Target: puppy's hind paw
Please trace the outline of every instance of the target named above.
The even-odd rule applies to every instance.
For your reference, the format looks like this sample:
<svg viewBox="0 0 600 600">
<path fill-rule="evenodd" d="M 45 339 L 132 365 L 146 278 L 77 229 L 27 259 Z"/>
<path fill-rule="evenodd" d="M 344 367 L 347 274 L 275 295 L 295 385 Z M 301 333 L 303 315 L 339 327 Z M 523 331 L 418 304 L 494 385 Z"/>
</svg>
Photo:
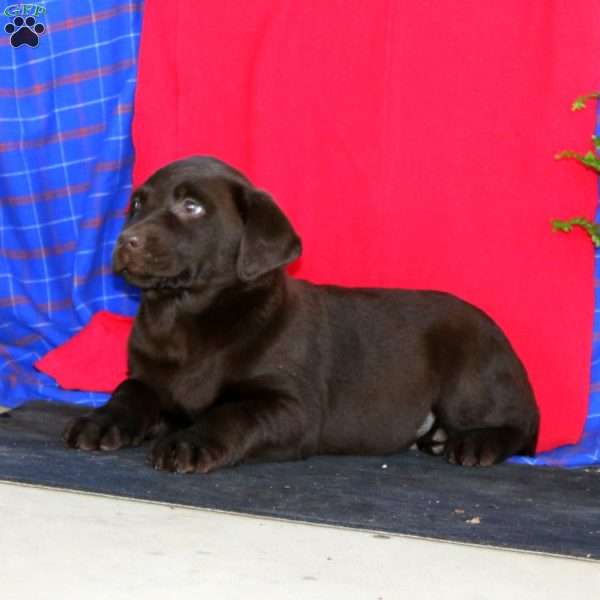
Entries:
<svg viewBox="0 0 600 600">
<path fill-rule="evenodd" d="M 465 466 L 479 466 L 486 467 L 503 461 L 510 456 L 520 451 L 523 444 L 523 436 L 519 430 L 509 427 L 499 427 L 497 428 L 485 428 L 456 433 L 449 438 L 446 449 L 446 457 L 449 463 Z"/>
</svg>

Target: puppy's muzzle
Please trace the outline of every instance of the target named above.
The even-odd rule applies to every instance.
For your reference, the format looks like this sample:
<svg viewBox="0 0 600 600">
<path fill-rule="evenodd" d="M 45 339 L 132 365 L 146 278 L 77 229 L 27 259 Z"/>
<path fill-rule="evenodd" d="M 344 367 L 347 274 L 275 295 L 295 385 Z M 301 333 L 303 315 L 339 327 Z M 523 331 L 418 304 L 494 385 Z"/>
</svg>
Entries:
<svg viewBox="0 0 600 600">
<path fill-rule="evenodd" d="M 118 247 L 124 247 L 135 250 L 141 246 L 141 239 L 139 234 L 122 234 L 119 238 L 117 243 Z"/>
<path fill-rule="evenodd" d="M 114 253 L 113 262 L 115 270 L 119 272 L 127 270 L 132 272 L 136 272 L 144 270 L 145 241 L 139 233 L 124 233 L 118 238 Z"/>
</svg>

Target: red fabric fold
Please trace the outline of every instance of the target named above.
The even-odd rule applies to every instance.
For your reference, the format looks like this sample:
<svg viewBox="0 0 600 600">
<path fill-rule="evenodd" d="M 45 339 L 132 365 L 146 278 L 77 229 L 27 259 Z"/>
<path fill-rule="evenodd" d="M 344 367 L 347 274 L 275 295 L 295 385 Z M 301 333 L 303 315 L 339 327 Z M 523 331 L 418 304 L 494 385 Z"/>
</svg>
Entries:
<svg viewBox="0 0 600 600">
<path fill-rule="evenodd" d="M 54 378 L 63 389 L 104 392 L 111 392 L 127 377 L 127 341 L 132 328 L 133 318 L 113 314 L 107 311 L 100 311 L 94 315 L 90 322 L 79 332 L 62 345 L 51 351 L 35 363 L 36 368 Z"/>
</svg>

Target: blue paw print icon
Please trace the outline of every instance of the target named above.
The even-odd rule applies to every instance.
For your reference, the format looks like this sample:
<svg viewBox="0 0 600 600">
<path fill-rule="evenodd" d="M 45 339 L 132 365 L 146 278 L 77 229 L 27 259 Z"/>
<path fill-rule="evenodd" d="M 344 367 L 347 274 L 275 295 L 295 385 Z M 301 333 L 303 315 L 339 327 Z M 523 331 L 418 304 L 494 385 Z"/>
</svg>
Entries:
<svg viewBox="0 0 600 600">
<path fill-rule="evenodd" d="M 39 36 L 45 32 L 45 27 L 42 23 L 36 22 L 36 18 L 32 16 L 25 18 L 18 16 L 13 19 L 11 23 L 7 23 L 4 28 L 5 32 L 11 35 L 10 40 L 11 45 L 16 48 L 23 45 L 27 45 L 31 47 L 37 47 L 39 43 Z"/>
</svg>

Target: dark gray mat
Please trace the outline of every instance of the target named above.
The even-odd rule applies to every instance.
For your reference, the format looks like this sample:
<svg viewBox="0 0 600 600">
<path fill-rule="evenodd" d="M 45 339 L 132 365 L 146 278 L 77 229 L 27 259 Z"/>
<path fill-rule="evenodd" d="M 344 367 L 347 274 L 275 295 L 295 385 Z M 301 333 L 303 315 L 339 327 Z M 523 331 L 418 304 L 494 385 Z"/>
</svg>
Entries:
<svg viewBox="0 0 600 600">
<path fill-rule="evenodd" d="M 600 559 L 600 471 L 591 469 L 574 471 L 513 465 L 502 465 L 487 469 L 468 469 L 447 465 L 443 460 L 412 452 L 390 457 L 317 457 L 301 462 L 244 465 L 206 475 L 179 475 L 153 471 L 145 460 L 149 448 L 128 449 L 113 453 L 90 453 L 65 449 L 59 437 L 66 419 L 82 412 L 77 407 L 35 402 L 12 412 L 9 417 L 0 415 L 0 480 L 34 484 L 265 516 L 406 534 L 456 541 Z"/>
</svg>

